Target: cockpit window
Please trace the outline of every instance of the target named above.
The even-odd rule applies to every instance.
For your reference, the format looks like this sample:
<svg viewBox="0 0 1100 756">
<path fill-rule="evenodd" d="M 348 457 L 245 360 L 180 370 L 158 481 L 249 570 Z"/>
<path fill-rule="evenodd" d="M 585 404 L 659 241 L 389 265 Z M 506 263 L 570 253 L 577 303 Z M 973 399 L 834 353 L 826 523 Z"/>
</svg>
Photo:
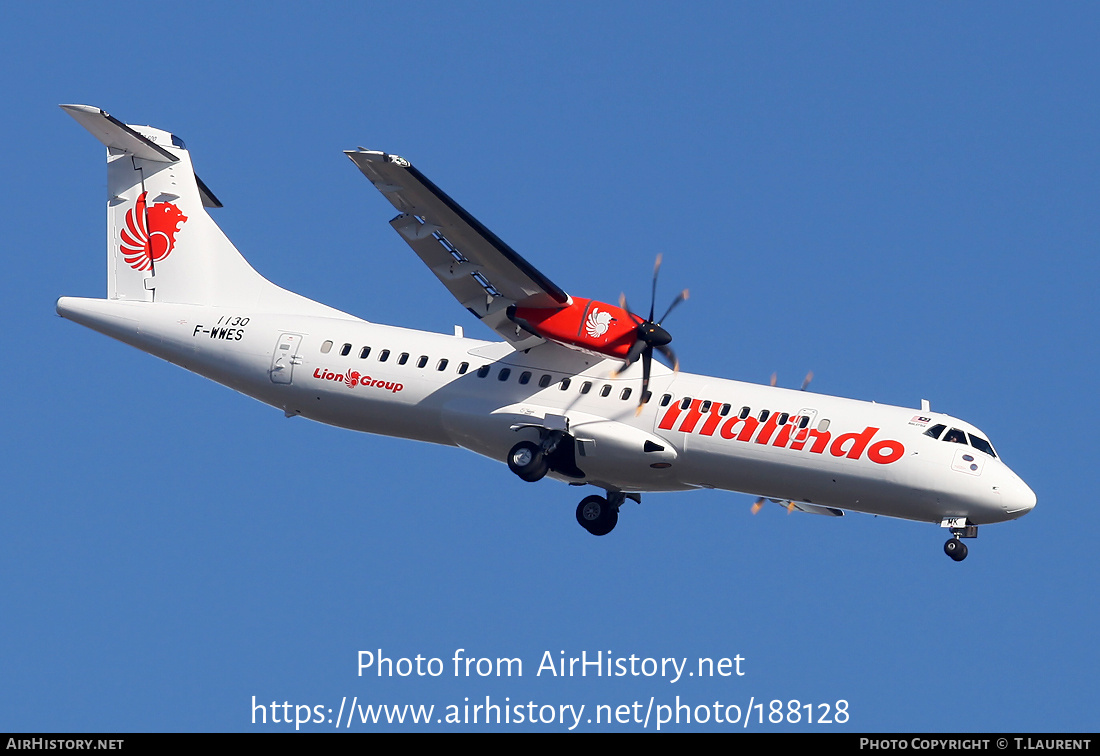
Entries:
<svg viewBox="0 0 1100 756">
<path fill-rule="evenodd" d="M 951 428 L 947 433 L 942 440 L 947 442 L 967 445 L 966 435 L 962 430 L 955 428 Z"/>
<path fill-rule="evenodd" d="M 946 427 L 944 424 L 938 424 L 925 431 L 925 435 L 929 436 L 937 440 L 941 434 L 942 434 Z"/>
<path fill-rule="evenodd" d="M 972 446 L 982 452 L 996 458 L 996 455 L 990 443 L 985 439 L 974 434 L 968 434 Z"/>
<path fill-rule="evenodd" d="M 957 428 L 952 428 L 945 434 L 943 433 L 947 426 L 943 424 L 937 424 L 925 431 L 925 435 L 935 438 L 942 436 L 941 441 L 972 446 L 982 452 L 996 458 L 996 454 L 989 442 L 985 439 L 972 433 L 967 433 Z"/>
</svg>

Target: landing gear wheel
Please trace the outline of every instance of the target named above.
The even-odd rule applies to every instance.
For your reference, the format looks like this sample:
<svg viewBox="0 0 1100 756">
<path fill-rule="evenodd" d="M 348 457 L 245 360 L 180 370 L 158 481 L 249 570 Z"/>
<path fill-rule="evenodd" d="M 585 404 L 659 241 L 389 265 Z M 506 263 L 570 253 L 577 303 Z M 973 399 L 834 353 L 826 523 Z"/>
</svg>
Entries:
<svg viewBox="0 0 1100 756">
<path fill-rule="evenodd" d="M 521 441 L 512 447 L 508 455 L 507 462 L 510 469 L 522 479 L 528 482 L 536 482 L 546 475 L 549 470 L 549 464 L 539 445 L 529 441 Z"/>
<path fill-rule="evenodd" d="M 606 535 L 616 526 L 618 517 L 618 508 L 611 505 L 604 497 L 594 495 L 585 498 L 579 504 L 576 511 L 577 522 L 590 533 L 599 536 Z"/>
<path fill-rule="evenodd" d="M 944 548 L 945 553 L 955 561 L 960 562 L 966 558 L 968 551 L 967 546 L 957 538 L 952 538 L 945 543 Z"/>
</svg>

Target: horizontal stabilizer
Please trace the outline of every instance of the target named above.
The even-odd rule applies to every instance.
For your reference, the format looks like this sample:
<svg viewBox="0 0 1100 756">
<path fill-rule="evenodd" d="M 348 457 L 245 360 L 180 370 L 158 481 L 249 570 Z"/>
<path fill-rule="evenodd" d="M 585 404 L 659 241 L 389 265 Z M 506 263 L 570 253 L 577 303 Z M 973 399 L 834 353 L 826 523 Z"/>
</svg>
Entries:
<svg viewBox="0 0 1100 756">
<path fill-rule="evenodd" d="M 178 158 L 99 108 L 83 105 L 59 105 L 64 110 L 98 139 L 109 148 L 128 153 L 145 160 L 168 163 L 177 162 Z"/>
</svg>

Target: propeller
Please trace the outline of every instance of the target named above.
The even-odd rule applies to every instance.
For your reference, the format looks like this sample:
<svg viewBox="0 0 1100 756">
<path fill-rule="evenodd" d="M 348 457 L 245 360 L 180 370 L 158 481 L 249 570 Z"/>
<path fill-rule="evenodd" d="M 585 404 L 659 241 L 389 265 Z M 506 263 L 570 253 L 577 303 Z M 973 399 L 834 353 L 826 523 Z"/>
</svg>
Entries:
<svg viewBox="0 0 1100 756">
<path fill-rule="evenodd" d="M 759 497 L 754 502 L 751 508 L 751 512 L 753 515 L 757 514 L 764 505 L 767 500 L 765 497 Z M 790 514 L 796 507 L 794 500 L 787 501 L 785 505 L 783 501 L 778 499 L 772 499 L 770 500 L 785 507 L 788 514 Z"/>
<path fill-rule="evenodd" d="M 805 391 L 810 384 L 814 376 L 812 369 L 807 374 L 803 380 L 800 389 L 801 391 Z M 777 384 L 777 373 L 773 372 L 770 378 L 769 385 L 774 388 Z"/>
<path fill-rule="evenodd" d="M 654 319 L 657 282 L 662 256 L 658 254 L 654 267 L 651 296 L 651 305 L 648 318 L 644 319 L 634 313 L 628 306 L 625 294 L 620 294 L 619 306 L 640 321 L 635 330 L 635 340 L 631 346 L 622 365 L 613 375 L 619 375 L 640 358 L 642 362 L 643 373 L 642 388 L 636 413 L 640 414 L 646 401 L 650 377 L 653 351 L 657 350 L 671 363 L 674 371 L 679 371 L 679 362 L 675 354 L 668 346 L 672 339 L 671 335 L 660 325 L 679 304 L 688 299 L 689 293 L 686 288 L 676 297 L 660 319 Z"/>
</svg>

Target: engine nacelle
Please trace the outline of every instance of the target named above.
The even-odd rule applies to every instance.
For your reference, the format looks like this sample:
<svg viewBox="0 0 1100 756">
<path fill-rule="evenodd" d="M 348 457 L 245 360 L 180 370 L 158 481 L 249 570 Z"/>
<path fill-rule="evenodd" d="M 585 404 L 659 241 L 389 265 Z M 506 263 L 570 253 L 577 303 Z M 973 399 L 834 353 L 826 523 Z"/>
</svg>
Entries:
<svg viewBox="0 0 1100 756">
<path fill-rule="evenodd" d="M 630 348 L 637 339 L 636 332 L 641 320 L 620 307 L 593 300 L 574 297 L 570 306 L 555 309 L 512 306 L 507 311 L 508 317 L 519 326 L 546 339 L 600 355 L 625 359 Z"/>
</svg>

